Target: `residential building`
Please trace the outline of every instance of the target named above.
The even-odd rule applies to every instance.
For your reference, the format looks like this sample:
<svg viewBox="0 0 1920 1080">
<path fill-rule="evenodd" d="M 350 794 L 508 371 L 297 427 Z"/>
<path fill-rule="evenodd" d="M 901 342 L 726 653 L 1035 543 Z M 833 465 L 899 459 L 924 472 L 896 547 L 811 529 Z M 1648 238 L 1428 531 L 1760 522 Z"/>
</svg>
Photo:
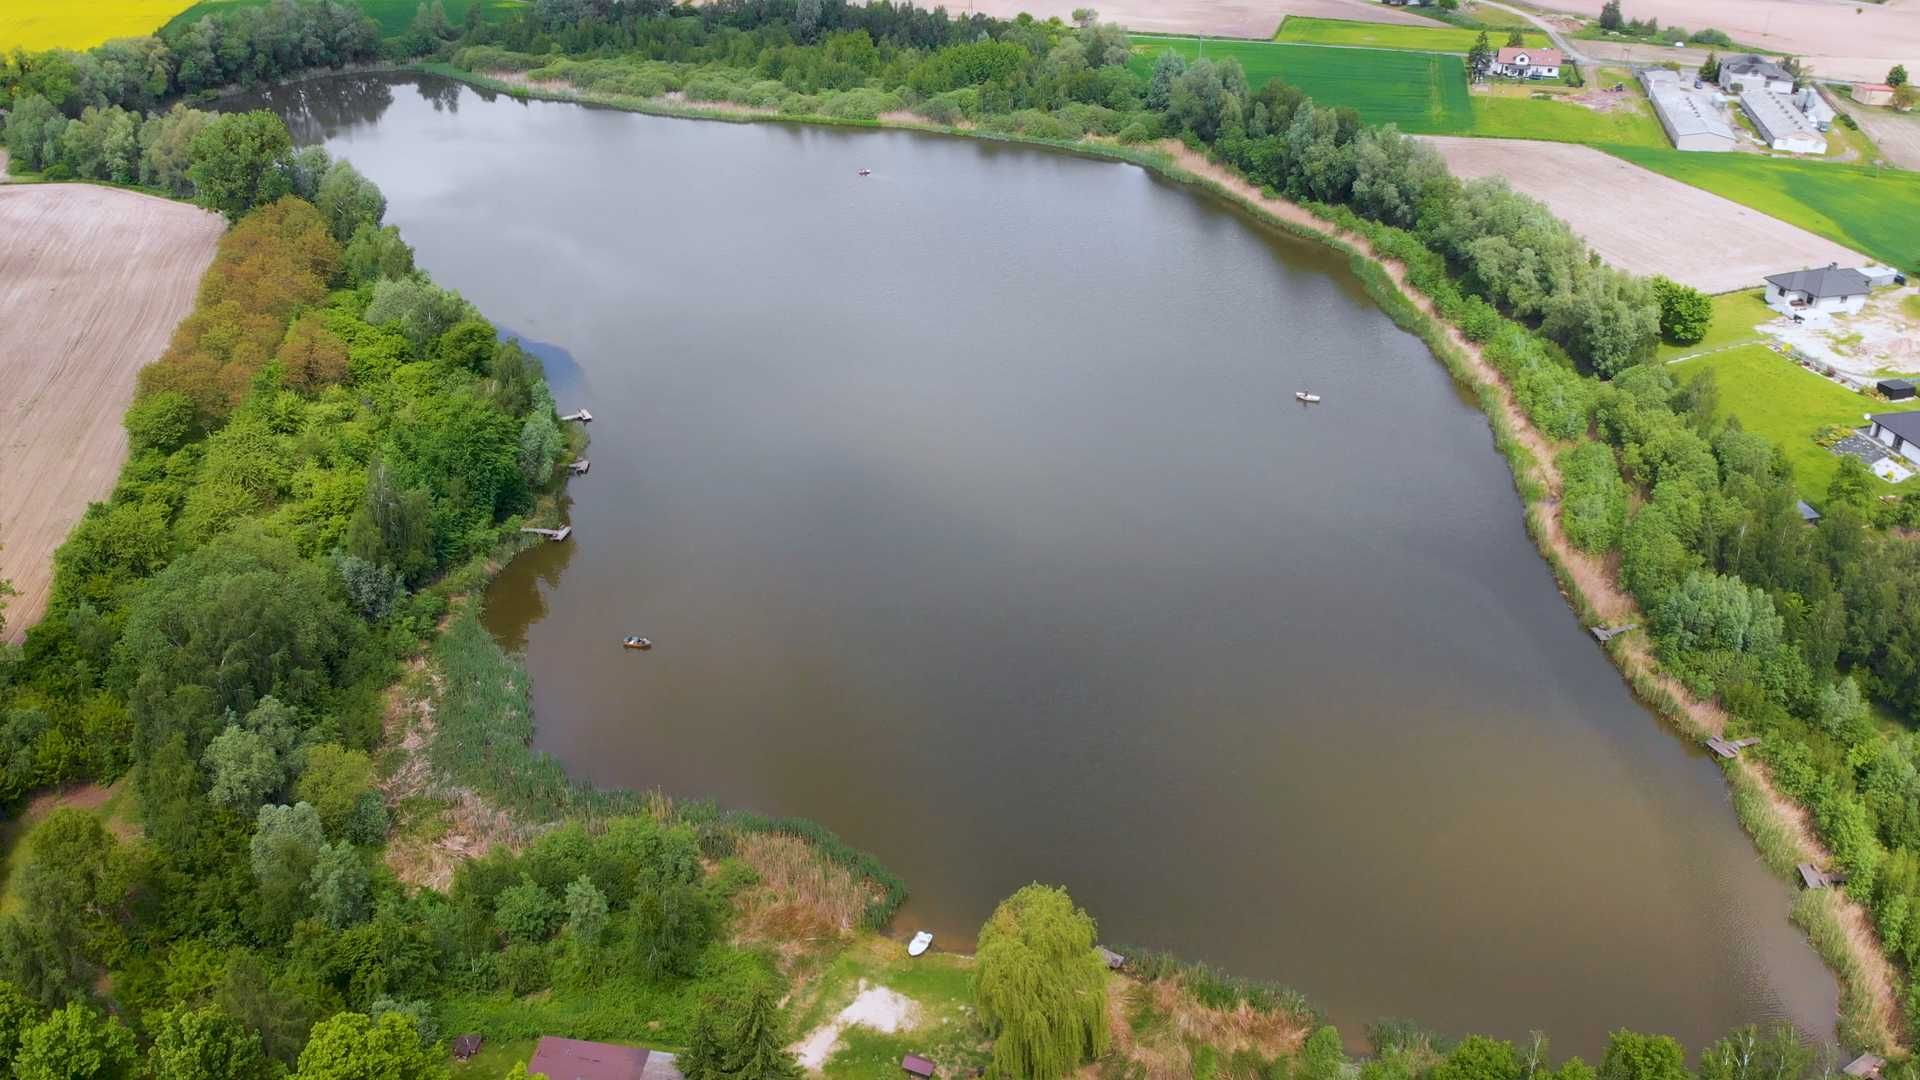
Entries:
<svg viewBox="0 0 1920 1080">
<path fill-rule="evenodd" d="M 1894 453 L 1920 466 L 1920 412 L 1901 412 L 1869 415 L 1869 435 Z"/>
<path fill-rule="evenodd" d="M 1832 264 L 1828 267 L 1777 274 L 1767 277 L 1766 303 L 1784 315 L 1805 321 L 1823 320 L 1835 314 L 1858 312 L 1863 306 L 1871 287 L 1868 278 L 1858 270 Z"/>
<path fill-rule="evenodd" d="M 1851 87 L 1851 96 L 1857 103 L 1873 106 L 1891 106 L 1894 90 L 1893 86 L 1883 83 L 1854 83 Z"/>
<path fill-rule="evenodd" d="M 1794 105 L 1789 95 L 1756 88 L 1740 91 L 1739 98 L 1742 109 L 1753 123 L 1763 143 L 1773 149 L 1802 154 L 1825 154 L 1827 141 L 1808 115 Z"/>
<path fill-rule="evenodd" d="M 1786 69 L 1774 61 L 1753 54 L 1746 54 L 1722 59 L 1718 77 L 1719 85 L 1729 93 L 1737 94 L 1750 89 L 1765 90 L 1788 95 L 1793 89 L 1793 77 Z"/>
<path fill-rule="evenodd" d="M 1532 49 L 1525 47 L 1504 47 L 1499 49 L 1492 66 L 1493 74 L 1526 79 L 1558 79 L 1563 58 L 1558 50 L 1550 48 Z"/>
<path fill-rule="evenodd" d="M 1677 149 L 1691 151 L 1732 151 L 1736 143 L 1735 132 L 1711 94 L 1694 91 L 1684 84 L 1677 73 L 1663 68 L 1650 68 L 1640 70 L 1639 75 L 1663 129 Z"/>
</svg>

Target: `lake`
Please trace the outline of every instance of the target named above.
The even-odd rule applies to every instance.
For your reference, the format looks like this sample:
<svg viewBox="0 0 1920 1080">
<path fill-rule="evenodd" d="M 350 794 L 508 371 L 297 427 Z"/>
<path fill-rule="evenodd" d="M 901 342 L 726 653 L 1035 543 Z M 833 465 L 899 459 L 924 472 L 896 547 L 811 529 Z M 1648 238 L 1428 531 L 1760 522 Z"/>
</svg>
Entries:
<svg viewBox="0 0 1920 1080">
<path fill-rule="evenodd" d="M 1824 1038 L 1834 1024 L 1836 985 L 1787 918 L 1792 891 L 1767 873 L 1736 822 L 1718 770 L 1638 704 L 1572 613 L 1524 531 L 1522 508 L 1483 418 L 1422 344 L 1373 307 L 1342 259 L 1133 166 L 1029 148 L 909 133 L 683 121 L 485 95 L 436 78 L 354 77 L 302 83 L 271 95 L 303 143 L 321 141 L 380 183 L 421 264 L 543 355 L 562 411 L 592 409 L 591 475 L 572 481 L 573 541 L 539 548 L 512 564 L 488 594 L 488 625 L 532 670 L 540 747 L 589 780 L 819 820 L 905 877 L 914 894 L 894 930 L 933 929 L 938 946 L 965 950 L 995 901 L 1033 879 L 1065 885 L 1099 920 L 1105 942 L 1145 944 L 1300 988 L 1356 1041 L 1372 1019 L 1408 1016 L 1446 1032 L 1550 1033 L 1558 1051 L 1596 1055 L 1613 1027 L 1672 1032 L 1694 1047 L 1738 1024 L 1781 1018 Z M 655 640 L 649 654 L 618 647 L 629 632 Z"/>
</svg>

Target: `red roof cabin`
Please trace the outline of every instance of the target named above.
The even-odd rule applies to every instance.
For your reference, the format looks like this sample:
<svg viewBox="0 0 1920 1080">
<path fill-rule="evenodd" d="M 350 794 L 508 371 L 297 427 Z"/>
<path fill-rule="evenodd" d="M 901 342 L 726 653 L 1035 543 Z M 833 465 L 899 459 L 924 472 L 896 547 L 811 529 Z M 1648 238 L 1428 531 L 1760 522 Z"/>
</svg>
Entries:
<svg viewBox="0 0 1920 1080">
<path fill-rule="evenodd" d="M 544 1074 L 550 1080 L 683 1080 L 674 1063 L 674 1055 L 631 1047 L 548 1036 L 541 1038 L 527 1067 L 528 1074 Z"/>
</svg>

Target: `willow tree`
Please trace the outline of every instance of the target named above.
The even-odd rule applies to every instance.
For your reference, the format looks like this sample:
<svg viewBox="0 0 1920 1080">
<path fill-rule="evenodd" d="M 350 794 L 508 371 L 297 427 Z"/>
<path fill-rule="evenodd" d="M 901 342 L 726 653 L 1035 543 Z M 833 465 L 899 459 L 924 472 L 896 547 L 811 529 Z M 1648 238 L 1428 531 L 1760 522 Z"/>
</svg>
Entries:
<svg viewBox="0 0 1920 1080">
<path fill-rule="evenodd" d="M 1109 1040 L 1105 965 L 1095 952 L 1095 920 L 1074 905 L 1066 890 L 1033 883 L 1001 903 L 979 933 L 974 991 L 981 1016 L 995 1040 L 990 1076 L 1050 1078 L 1066 1076 L 1086 1060 L 1105 1054 Z"/>
</svg>

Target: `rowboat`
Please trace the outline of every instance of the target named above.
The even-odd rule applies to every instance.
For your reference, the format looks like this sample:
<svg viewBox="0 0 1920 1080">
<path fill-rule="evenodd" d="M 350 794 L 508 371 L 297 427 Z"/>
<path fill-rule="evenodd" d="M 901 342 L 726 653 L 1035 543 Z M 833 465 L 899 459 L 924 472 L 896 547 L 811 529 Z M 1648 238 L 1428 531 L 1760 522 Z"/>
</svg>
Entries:
<svg viewBox="0 0 1920 1080">
<path fill-rule="evenodd" d="M 644 637 L 630 635 L 623 639 L 623 647 L 627 649 L 634 649 L 643 651 L 652 649 L 652 641 Z"/>
<path fill-rule="evenodd" d="M 915 957 L 922 955 L 930 946 L 933 940 L 933 935 L 925 930 L 915 933 L 908 946 L 909 955 Z"/>
<path fill-rule="evenodd" d="M 1317 403 L 1322 400 L 1319 394 L 1303 391 L 1296 391 L 1296 399 L 1305 403 Z"/>
</svg>

